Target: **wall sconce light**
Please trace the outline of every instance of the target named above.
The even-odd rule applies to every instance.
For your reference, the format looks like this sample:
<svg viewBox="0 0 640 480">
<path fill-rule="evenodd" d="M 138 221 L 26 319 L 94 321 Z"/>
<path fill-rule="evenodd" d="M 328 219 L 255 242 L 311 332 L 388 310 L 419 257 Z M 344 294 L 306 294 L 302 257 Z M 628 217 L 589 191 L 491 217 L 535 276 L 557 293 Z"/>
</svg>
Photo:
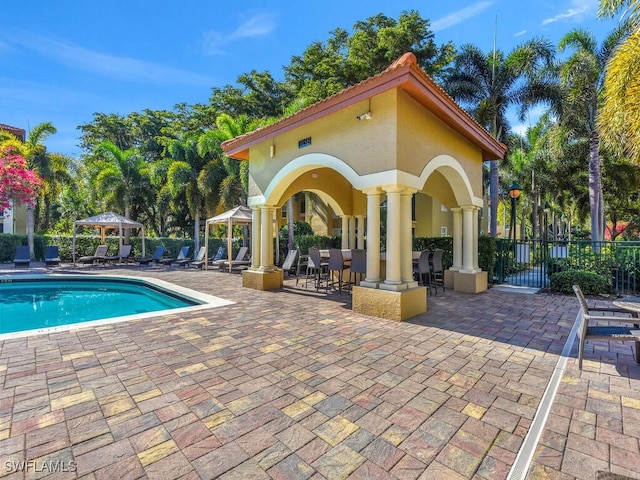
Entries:
<svg viewBox="0 0 640 480">
<path fill-rule="evenodd" d="M 372 116 L 372 113 L 369 111 L 366 112 L 357 116 L 356 118 L 359 120 L 370 120 Z"/>
<path fill-rule="evenodd" d="M 275 145 L 272 144 L 269 149 L 269 154 L 270 158 L 273 158 L 275 155 Z"/>
</svg>

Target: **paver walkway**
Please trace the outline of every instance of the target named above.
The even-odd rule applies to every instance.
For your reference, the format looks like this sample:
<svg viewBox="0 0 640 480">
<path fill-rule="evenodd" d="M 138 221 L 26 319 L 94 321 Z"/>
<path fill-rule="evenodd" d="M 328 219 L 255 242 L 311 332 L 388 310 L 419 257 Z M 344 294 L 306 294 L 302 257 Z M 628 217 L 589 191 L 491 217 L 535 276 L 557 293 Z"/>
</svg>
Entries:
<svg viewBox="0 0 640 480">
<path fill-rule="evenodd" d="M 172 268 L 86 268 L 82 272 L 151 276 L 237 302 L 226 307 L 0 342 L 0 475 L 9 478 L 40 478 L 57 467 L 75 471 L 53 473 L 50 478 L 76 478 L 367 479 L 505 479 L 526 435 L 576 316 L 577 304 L 573 297 L 521 294 L 491 290 L 474 296 L 448 291 L 429 298 L 429 311 L 409 322 L 397 323 L 352 313 L 347 295 L 325 295 L 293 288 L 292 280 L 282 292 L 260 292 L 241 288 L 240 275 Z M 630 344 L 594 342 L 586 355 L 583 373 L 578 371 L 574 349 L 527 478 L 594 479 L 600 469 L 640 479 L 640 368 L 634 363 Z"/>
</svg>

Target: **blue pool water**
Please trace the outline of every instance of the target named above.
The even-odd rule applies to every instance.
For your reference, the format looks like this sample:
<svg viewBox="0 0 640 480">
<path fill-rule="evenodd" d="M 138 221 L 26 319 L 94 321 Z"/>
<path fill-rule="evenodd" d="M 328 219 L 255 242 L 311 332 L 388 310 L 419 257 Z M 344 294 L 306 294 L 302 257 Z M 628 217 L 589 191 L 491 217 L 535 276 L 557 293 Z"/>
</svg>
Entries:
<svg viewBox="0 0 640 480">
<path fill-rule="evenodd" d="M 15 279 L 0 282 L 0 334 L 53 327 L 90 321 L 197 305 L 199 302 L 163 291 L 141 281 L 110 279 L 56 279 L 31 280 Z"/>
</svg>

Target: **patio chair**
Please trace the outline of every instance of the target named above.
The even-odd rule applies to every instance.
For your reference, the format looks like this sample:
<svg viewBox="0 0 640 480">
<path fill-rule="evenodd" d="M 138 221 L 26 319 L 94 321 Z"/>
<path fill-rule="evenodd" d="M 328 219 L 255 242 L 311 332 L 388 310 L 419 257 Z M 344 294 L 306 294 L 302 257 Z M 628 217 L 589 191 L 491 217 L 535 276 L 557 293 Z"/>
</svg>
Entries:
<svg viewBox="0 0 640 480">
<path fill-rule="evenodd" d="M 640 363 L 640 337 L 631 330 L 640 328 L 640 319 L 638 319 L 637 314 L 626 310 L 614 307 L 589 307 L 589 306 L 579 285 L 572 286 L 580 305 L 580 325 L 578 329 L 579 344 L 578 365 L 580 371 L 582 367 L 584 352 L 584 348 L 586 340 L 629 341 L 634 341 L 636 346 L 636 363 Z M 633 324 L 633 326 L 612 325 L 600 326 L 589 325 L 591 321 L 606 322 L 614 322 L 626 324 Z M 593 312 L 601 312 L 594 315 Z"/>
<path fill-rule="evenodd" d="M 103 260 L 113 263 L 117 261 L 120 263 L 128 263 L 128 260 L 131 253 L 132 245 L 122 245 L 118 255 L 110 256 L 105 256 Z"/>
<path fill-rule="evenodd" d="M 59 256 L 59 247 L 56 245 L 52 245 L 50 246 L 46 246 L 45 251 L 45 266 L 55 266 L 60 264 L 61 260 Z"/>
<path fill-rule="evenodd" d="M 30 263 L 30 251 L 28 246 L 16 246 L 15 255 L 13 262 L 15 267 L 22 266 L 29 267 Z"/>
<path fill-rule="evenodd" d="M 239 250 L 235 259 L 232 263 L 244 261 L 248 251 L 248 247 L 244 246 L 239 249 Z M 219 260 L 215 260 L 211 262 L 211 266 L 218 266 L 220 270 L 223 270 L 225 265 L 226 265 L 228 269 L 228 263 L 229 263 L 227 258 L 220 258 Z"/>
<path fill-rule="evenodd" d="M 433 252 L 427 250 L 421 251 L 421 252 L 417 262 L 413 267 L 413 272 L 419 285 L 428 286 L 430 291 L 432 284 L 431 279 L 431 273 L 430 262 Z"/>
<path fill-rule="evenodd" d="M 108 249 L 108 245 L 99 245 L 96 250 L 94 255 L 84 256 L 81 257 L 76 260 L 76 263 L 89 264 L 93 265 L 96 261 L 100 261 L 104 262 Z"/>
<path fill-rule="evenodd" d="M 328 262 L 322 261 L 319 247 L 315 246 L 308 249 L 308 258 L 306 272 L 305 289 L 307 289 L 309 279 L 311 276 L 314 280 L 316 291 L 318 291 L 323 280 L 327 281 L 327 272 Z"/>
<path fill-rule="evenodd" d="M 247 267 L 251 265 L 251 260 L 245 260 L 249 248 L 244 246 L 240 248 L 235 259 L 231 263 L 232 270 L 237 270 L 241 267 Z M 219 266 L 220 271 L 229 270 L 229 260 L 221 260 L 212 264 Z"/>
<path fill-rule="evenodd" d="M 435 294 L 437 295 L 438 288 L 439 284 L 442 288 L 443 294 L 445 289 L 444 282 L 444 271 L 442 258 L 443 256 L 443 249 L 435 249 L 431 258 L 430 265 L 430 273 L 431 281 L 435 290 Z"/>
<path fill-rule="evenodd" d="M 184 267 L 184 268 L 188 267 L 191 263 L 198 262 L 204 263 L 204 259 L 206 251 L 206 247 L 205 246 L 201 246 L 195 258 L 192 259 L 190 258 L 179 260 L 175 260 L 177 264 Z"/>
<path fill-rule="evenodd" d="M 184 260 L 191 260 L 188 256 L 190 250 L 190 246 L 182 246 L 177 257 L 178 258 L 169 258 L 161 259 L 160 262 L 161 263 L 166 266 L 170 266 L 175 262 L 180 262 Z"/>
<path fill-rule="evenodd" d="M 359 275 L 361 282 L 366 272 L 366 251 L 363 249 L 352 249 L 351 254 L 351 263 L 348 282 L 349 286 L 350 293 L 352 286 L 357 285 L 356 280 L 356 275 Z"/>
<path fill-rule="evenodd" d="M 350 267 L 345 262 L 341 249 L 331 248 L 329 250 L 329 258 L 327 267 L 328 271 L 328 278 L 327 278 L 325 291 L 328 293 L 329 287 L 334 287 L 337 279 L 339 295 L 342 291 L 344 270 Z"/>
<path fill-rule="evenodd" d="M 288 251 L 287 255 L 283 263 L 282 268 L 284 274 L 288 278 L 291 272 L 294 267 L 294 263 L 298 255 L 298 249 L 294 249 Z"/>
<path fill-rule="evenodd" d="M 141 265 L 150 265 L 151 263 L 156 264 L 161 261 L 163 256 L 166 249 L 164 246 L 157 246 L 152 257 L 139 258 L 137 261 Z"/>
</svg>

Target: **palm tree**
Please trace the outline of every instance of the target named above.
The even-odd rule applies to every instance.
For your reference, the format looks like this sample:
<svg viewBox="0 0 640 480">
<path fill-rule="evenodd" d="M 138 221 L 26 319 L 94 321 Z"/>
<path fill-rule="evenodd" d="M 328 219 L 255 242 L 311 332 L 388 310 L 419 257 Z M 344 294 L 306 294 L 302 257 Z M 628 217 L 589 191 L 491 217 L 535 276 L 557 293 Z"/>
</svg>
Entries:
<svg viewBox="0 0 640 480">
<path fill-rule="evenodd" d="M 509 132 L 507 117 L 508 108 L 515 105 L 520 107 L 520 115 L 523 119 L 527 108 L 539 102 L 551 101 L 555 98 L 554 91 L 544 77 L 540 76 L 540 71 L 550 65 L 553 59 L 554 51 L 550 43 L 541 39 L 534 39 L 517 47 L 505 57 L 499 49 L 485 54 L 473 45 L 464 45 L 454 62 L 454 67 L 445 79 L 445 88 L 453 98 L 459 101 L 469 108 L 473 116 L 499 141 L 506 142 Z M 499 199 L 499 181 L 497 161 L 491 161 L 490 166 L 490 231 L 492 236 L 496 236 L 497 226 L 497 210 Z"/>
<path fill-rule="evenodd" d="M 144 177 L 143 173 L 145 165 L 136 149 L 122 150 L 110 141 L 103 141 L 95 148 L 94 152 L 98 161 L 94 175 L 94 184 L 99 195 L 108 203 L 116 206 L 124 211 L 124 216 L 129 218 L 131 214 L 131 207 L 134 198 L 143 183 Z M 129 229 L 125 233 L 128 242 Z"/>
<path fill-rule="evenodd" d="M 628 33 L 628 25 L 622 25 L 611 33 L 599 47 L 593 35 L 582 29 L 575 29 L 564 36 L 557 47 L 561 52 L 571 47 L 574 53 L 562 64 L 560 72 L 560 86 L 564 93 L 562 111 L 560 115 L 560 123 L 575 133 L 573 137 L 588 144 L 589 199 L 591 219 L 591 237 L 594 242 L 602 241 L 604 233 L 604 211 L 602 189 L 602 180 L 600 156 L 600 136 L 596 121 L 603 91 L 606 66 L 615 49 Z"/>
<path fill-rule="evenodd" d="M 206 206 L 210 210 L 214 210 L 220 199 L 219 187 L 224 177 L 221 163 L 206 152 L 200 152 L 198 146 L 198 137 L 194 135 L 188 135 L 183 138 L 174 140 L 169 145 L 168 150 L 171 156 L 171 161 L 166 174 L 167 183 L 166 187 L 173 198 L 184 194 L 189 213 L 194 218 L 194 236 L 195 250 L 199 250 L 200 220 L 201 214 Z"/>
<path fill-rule="evenodd" d="M 246 205 L 248 192 L 248 175 L 249 167 L 248 162 L 239 161 L 228 157 L 221 151 L 220 144 L 225 141 L 247 133 L 260 126 L 260 121 L 252 120 L 244 114 L 235 118 L 225 113 L 216 118 L 216 129 L 211 129 L 202 134 L 198 140 L 198 152 L 202 155 L 212 154 L 220 156 L 227 174 L 220 186 L 220 194 L 222 203 L 225 208 L 230 208 L 239 204 Z"/>
<path fill-rule="evenodd" d="M 622 10 L 624 15 L 628 14 L 631 33 L 619 46 L 609 60 L 604 83 L 604 99 L 598 117 L 598 124 L 604 144 L 615 152 L 627 156 L 636 163 L 640 163 L 640 62 L 637 61 L 640 56 L 640 0 L 601 0 L 599 16 L 613 16 Z"/>
</svg>

